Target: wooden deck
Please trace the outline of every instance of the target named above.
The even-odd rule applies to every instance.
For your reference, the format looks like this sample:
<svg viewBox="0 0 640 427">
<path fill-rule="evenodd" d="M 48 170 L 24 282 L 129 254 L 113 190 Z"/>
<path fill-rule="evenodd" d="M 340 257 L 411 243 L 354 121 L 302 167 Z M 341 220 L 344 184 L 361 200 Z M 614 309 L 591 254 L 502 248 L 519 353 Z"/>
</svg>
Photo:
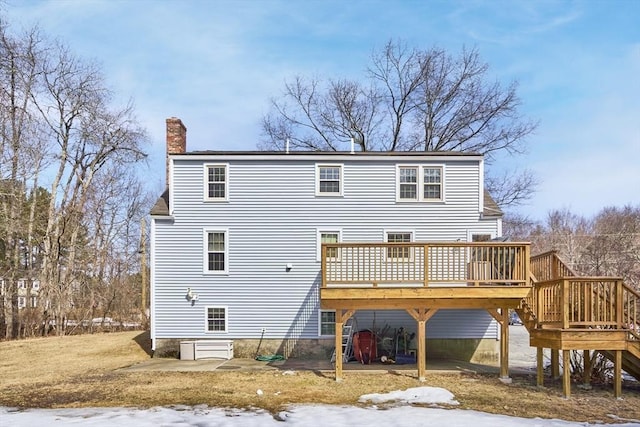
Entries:
<svg viewBox="0 0 640 427">
<path fill-rule="evenodd" d="M 487 310 L 501 326 L 500 377 L 508 380 L 508 309 L 516 309 L 530 333 L 530 344 L 538 348 L 538 384 L 543 382 L 543 348 L 550 348 L 552 352 L 552 375 L 559 375 L 560 353 L 565 366 L 570 365 L 570 351 L 581 350 L 587 356 L 593 351 L 598 351 L 614 361 L 614 395 L 621 395 L 621 369 L 640 379 L 640 294 L 618 278 L 604 277 L 579 277 L 553 252 L 531 257 L 528 243 L 485 243 L 430 242 L 426 243 L 339 243 L 322 245 L 322 283 L 320 291 L 321 308 L 336 310 L 336 381 L 342 378 L 342 327 L 357 310 L 405 310 L 417 321 L 418 353 L 418 378 L 424 380 L 426 370 L 426 322 L 440 309 L 463 308 Z M 563 388 L 565 396 L 570 396 L 569 369 L 563 372 Z M 586 383 L 591 367 L 584 366 Z"/>
<path fill-rule="evenodd" d="M 423 381 L 426 370 L 426 322 L 440 309 L 465 308 L 486 310 L 502 325 L 501 358 L 501 377 L 508 378 L 508 311 L 520 307 L 521 301 L 531 292 L 529 243 L 467 243 L 418 242 L 412 243 L 339 243 L 322 245 L 322 283 L 320 291 L 321 308 L 336 310 L 336 380 L 342 379 L 342 326 L 358 310 L 404 310 L 417 322 L 418 352 L 418 377 Z"/>
</svg>

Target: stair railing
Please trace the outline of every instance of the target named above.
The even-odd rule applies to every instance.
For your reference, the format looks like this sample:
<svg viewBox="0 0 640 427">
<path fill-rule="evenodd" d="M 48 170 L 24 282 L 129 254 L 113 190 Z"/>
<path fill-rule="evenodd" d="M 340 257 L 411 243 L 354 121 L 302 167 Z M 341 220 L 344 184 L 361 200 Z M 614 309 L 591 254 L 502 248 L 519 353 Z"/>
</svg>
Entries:
<svg viewBox="0 0 640 427">
<path fill-rule="evenodd" d="M 522 302 L 535 315 L 538 325 L 547 325 L 566 328 L 571 327 L 586 327 L 628 329 L 630 339 L 640 341 L 640 293 L 624 283 L 622 279 L 609 277 L 580 277 L 558 256 L 557 251 L 551 251 L 531 257 L 531 279 L 532 291 Z"/>
<path fill-rule="evenodd" d="M 623 283 L 621 300 L 623 308 L 623 322 L 625 327 L 629 329 L 629 340 L 640 341 L 640 293 L 629 286 Z"/>
</svg>

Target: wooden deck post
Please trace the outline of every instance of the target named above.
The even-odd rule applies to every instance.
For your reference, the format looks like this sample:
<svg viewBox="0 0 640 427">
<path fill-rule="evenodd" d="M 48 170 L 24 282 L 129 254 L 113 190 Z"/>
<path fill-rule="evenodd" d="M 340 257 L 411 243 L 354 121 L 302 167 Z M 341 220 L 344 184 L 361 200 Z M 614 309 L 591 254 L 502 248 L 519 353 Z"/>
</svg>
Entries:
<svg viewBox="0 0 640 427">
<path fill-rule="evenodd" d="M 423 247 L 423 254 L 424 258 L 423 263 L 423 270 L 424 268 L 423 275 L 423 286 L 428 288 L 429 284 L 429 264 L 428 260 L 429 252 L 429 247 L 426 243 Z"/>
<path fill-rule="evenodd" d="M 585 386 L 589 386 L 591 381 L 592 366 L 591 361 L 591 355 L 590 350 L 584 350 L 583 353 L 583 383 Z"/>
<path fill-rule="evenodd" d="M 426 381 L 426 321 L 421 319 L 418 322 L 418 346 L 417 357 L 418 377 L 419 381 Z"/>
<path fill-rule="evenodd" d="M 343 365 L 343 351 L 342 347 L 343 333 L 343 327 L 345 322 L 354 314 L 355 310 L 347 310 L 340 309 L 336 310 L 335 323 L 335 380 L 338 382 L 342 381 Z"/>
<path fill-rule="evenodd" d="M 524 261 L 525 265 L 524 272 L 524 277 L 523 279 L 527 281 L 527 285 L 531 274 L 531 250 L 530 245 L 526 245 L 524 248 Z"/>
<path fill-rule="evenodd" d="M 614 397 L 620 398 L 622 394 L 622 350 L 615 350 L 614 374 Z"/>
<path fill-rule="evenodd" d="M 537 386 L 542 387 L 544 384 L 544 348 L 542 347 L 537 347 L 536 361 L 537 363 Z"/>
<path fill-rule="evenodd" d="M 569 323 L 570 307 L 570 285 L 568 279 L 563 279 L 562 282 L 561 289 L 562 293 L 561 302 L 562 326 L 563 329 L 568 329 L 570 325 Z"/>
<path fill-rule="evenodd" d="M 615 280 L 616 297 L 615 301 L 616 313 L 616 318 L 617 328 L 621 329 L 626 327 L 624 320 L 624 311 L 623 290 L 624 286 L 622 280 Z"/>
<path fill-rule="evenodd" d="M 559 363 L 559 350 L 557 349 L 551 349 L 551 376 L 554 380 L 555 379 L 559 378 L 560 374 Z"/>
<path fill-rule="evenodd" d="M 418 325 L 418 330 L 417 334 L 418 338 L 417 361 L 418 377 L 419 381 L 426 381 L 426 322 L 439 310 L 435 309 L 406 309 L 407 313 L 417 321 Z"/>
<path fill-rule="evenodd" d="M 562 350 L 563 356 L 563 394 L 565 398 L 570 398 L 571 394 L 571 388 L 570 377 L 571 371 L 570 350 Z"/>
<path fill-rule="evenodd" d="M 507 307 L 503 307 L 501 310 L 501 317 L 500 321 L 501 327 L 501 334 L 500 357 L 500 380 L 504 382 L 510 382 L 509 371 L 509 311 Z"/>
<path fill-rule="evenodd" d="M 321 244 L 321 286 L 322 288 L 326 288 L 327 277 L 326 262 L 326 258 L 327 251 L 326 246 Z"/>
<path fill-rule="evenodd" d="M 556 255 L 557 251 L 553 250 L 555 251 L 552 251 L 553 254 L 551 258 L 551 274 L 549 279 L 553 280 L 561 277 L 560 271 L 559 260 L 557 256 Z"/>
<path fill-rule="evenodd" d="M 342 320 L 342 310 L 336 310 L 335 331 L 335 380 L 338 382 L 342 381 L 343 361 L 342 338 L 342 333 L 344 324 Z"/>
</svg>

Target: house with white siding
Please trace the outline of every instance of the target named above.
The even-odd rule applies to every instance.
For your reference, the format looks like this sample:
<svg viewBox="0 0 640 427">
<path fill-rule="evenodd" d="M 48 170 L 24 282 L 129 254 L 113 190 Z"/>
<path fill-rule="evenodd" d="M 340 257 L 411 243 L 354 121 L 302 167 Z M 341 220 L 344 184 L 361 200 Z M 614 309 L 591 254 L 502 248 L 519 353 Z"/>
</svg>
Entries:
<svg viewBox="0 0 640 427">
<path fill-rule="evenodd" d="M 463 359 L 475 362 L 497 361 L 501 351 L 500 321 L 527 293 L 529 245 L 494 241 L 501 236 L 501 211 L 484 189 L 484 156 L 452 152 L 348 152 L 186 151 L 186 128 L 179 119 L 169 118 L 167 123 L 167 189 L 151 211 L 151 336 L 155 355 L 177 354 L 181 342 L 216 340 L 233 343 L 235 357 L 253 357 L 260 343 L 260 353 L 278 353 L 288 357 L 330 357 L 335 347 L 341 369 L 343 351 L 340 331 L 345 323 L 377 332 L 404 331 L 415 337 L 408 345 L 423 363 L 426 357 Z"/>
</svg>

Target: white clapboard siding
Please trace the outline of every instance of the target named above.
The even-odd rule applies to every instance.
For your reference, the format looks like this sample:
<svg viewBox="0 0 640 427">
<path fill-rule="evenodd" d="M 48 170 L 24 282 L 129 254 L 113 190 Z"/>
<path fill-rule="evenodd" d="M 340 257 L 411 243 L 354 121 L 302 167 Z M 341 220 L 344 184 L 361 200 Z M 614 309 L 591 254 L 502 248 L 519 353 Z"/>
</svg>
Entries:
<svg viewBox="0 0 640 427">
<path fill-rule="evenodd" d="M 207 156 L 179 156 L 173 160 L 171 188 L 171 220 L 155 218 L 152 252 L 154 264 L 152 273 L 153 287 L 152 317 L 154 338 L 258 338 L 265 327 L 265 338 L 318 338 L 320 263 L 317 259 L 317 230 L 341 230 L 343 242 L 380 242 L 384 240 L 384 231 L 413 231 L 415 241 L 466 241 L 470 232 L 497 235 L 498 220 L 481 219 L 480 156 L 448 156 L 421 157 L 383 156 L 372 158 L 345 155 L 325 162 L 321 156 L 307 156 L 303 159 L 277 155 L 258 158 L 222 154 Z M 445 203 L 397 203 L 396 198 L 396 173 L 398 164 L 422 165 L 426 164 L 445 165 Z M 498 329 L 485 311 L 442 310 L 428 324 L 428 336 L 446 338 L 495 338 Z M 203 232 L 206 228 L 228 230 L 228 275 L 203 274 L 204 254 Z M 228 164 L 228 202 L 204 202 L 204 163 Z M 315 195 L 316 163 L 343 164 L 343 195 L 339 197 L 319 197 Z M 228 330 L 225 334 L 205 332 L 205 310 L 206 306 L 223 306 L 228 308 Z M 377 311 L 375 320 L 415 328 L 413 320 L 403 311 L 387 312 Z M 200 297 L 193 304 L 186 297 L 188 287 Z M 358 313 L 364 322 L 371 313 Z M 286 264 L 294 266 L 287 272 Z"/>
</svg>

